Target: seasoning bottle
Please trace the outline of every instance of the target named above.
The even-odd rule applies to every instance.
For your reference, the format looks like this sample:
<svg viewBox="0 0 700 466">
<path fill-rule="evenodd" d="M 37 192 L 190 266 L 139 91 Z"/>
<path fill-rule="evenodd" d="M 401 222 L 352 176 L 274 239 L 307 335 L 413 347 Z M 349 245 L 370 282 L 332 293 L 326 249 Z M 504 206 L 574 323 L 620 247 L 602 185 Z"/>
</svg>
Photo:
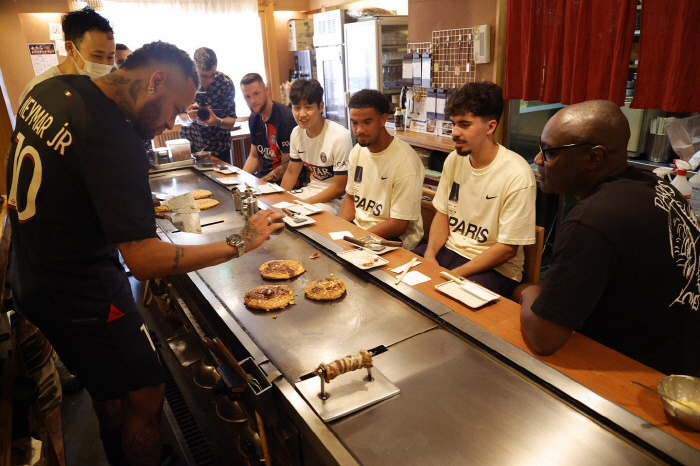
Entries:
<svg viewBox="0 0 700 466">
<path fill-rule="evenodd" d="M 232 191 L 233 195 L 234 204 L 235 208 L 237 211 L 241 211 L 242 205 L 242 200 L 241 193 L 237 187 L 234 187 Z"/>
<path fill-rule="evenodd" d="M 397 107 L 394 116 L 396 130 L 401 130 L 404 128 L 403 115 L 401 109 L 398 105 Z"/>
</svg>

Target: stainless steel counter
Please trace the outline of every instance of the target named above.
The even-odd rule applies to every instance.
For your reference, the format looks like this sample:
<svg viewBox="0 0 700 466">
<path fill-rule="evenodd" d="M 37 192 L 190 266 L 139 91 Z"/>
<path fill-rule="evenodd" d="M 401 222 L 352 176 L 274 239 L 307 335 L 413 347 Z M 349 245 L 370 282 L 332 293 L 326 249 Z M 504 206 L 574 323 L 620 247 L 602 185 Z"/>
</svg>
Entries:
<svg viewBox="0 0 700 466">
<path fill-rule="evenodd" d="M 644 430 L 644 421 L 601 398 L 536 359 L 482 329 L 407 285 L 391 286 L 384 271 L 361 272 L 334 256 L 337 246 L 319 235 L 304 229 L 285 232 L 237 260 L 180 277 L 205 305 L 199 314 L 239 343 L 245 352 L 236 358 L 252 357 L 274 383 L 279 412 L 293 423 L 313 455 L 302 455 L 301 464 L 430 465 L 469 464 L 619 464 L 700 463 L 700 452 L 654 428 Z M 400 395 L 325 425 L 295 389 L 294 383 L 322 362 L 381 345 L 389 349 L 373 358 L 376 367 L 401 389 Z M 233 211 L 226 188 L 190 169 L 172 171 L 151 180 L 152 190 L 176 194 L 197 188 L 211 189 L 223 204 L 203 216 L 203 224 L 219 222 L 203 227 L 204 235 L 182 234 L 163 224 L 162 238 L 181 244 L 200 244 L 221 239 L 243 225 L 241 215 Z M 275 281 L 293 287 L 297 303 L 284 310 L 267 313 L 246 308 L 242 298 L 247 290 L 264 282 L 257 270 L 261 263 L 273 259 L 297 259 L 307 271 L 296 279 Z M 338 301 L 323 303 L 304 298 L 303 285 L 333 273 L 348 285 L 348 294 Z M 322 253 L 318 259 L 308 258 L 316 250 Z"/>
</svg>

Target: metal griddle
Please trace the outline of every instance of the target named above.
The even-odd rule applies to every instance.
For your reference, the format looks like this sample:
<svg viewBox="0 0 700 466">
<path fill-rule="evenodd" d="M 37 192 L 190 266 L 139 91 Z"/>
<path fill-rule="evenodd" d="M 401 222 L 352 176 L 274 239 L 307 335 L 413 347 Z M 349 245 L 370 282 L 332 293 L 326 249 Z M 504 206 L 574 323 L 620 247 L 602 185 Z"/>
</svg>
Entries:
<svg viewBox="0 0 700 466">
<path fill-rule="evenodd" d="M 296 232 L 285 230 L 282 234 L 272 238 L 257 249 L 239 258 L 220 265 L 203 269 L 196 272 L 284 376 L 292 382 L 299 381 L 301 376 L 311 372 L 322 361 L 329 361 L 348 354 L 382 345 L 389 345 L 436 327 L 436 323 L 412 309 L 387 293 L 376 288 L 369 282 L 369 275 L 334 257 L 322 254 L 316 260 L 308 257 L 320 250 L 304 240 Z M 240 213 L 235 211 L 229 190 L 194 169 L 167 172 L 168 176 L 151 179 L 151 187 L 154 191 L 180 194 L 198 188 L 210 190 L 221 205 L 202 213 L 202 235 L 175 231 L 166 221 L 161 227 L 166 235 L 176 244 L 197 245 L 221 240 L 243 227 L 244 221 Z M 245 292 L 264 283 L 290 285 L 295 291 L 295 304 L 284 309 L 268 312 L 247 308 L 242 300 Z M 308 300 L 304 295 L 303 287 L 311 281 L 331 275 L 343 280 L 348 288 L 346 294 L 338 300 L 328 302 Z M 275 259 L 291 259 L 300 261 L 306 270 L 304 274 L 289 280 L 264 280 L 258 270 L 263 262 Z M 215 220 L 222 220 L 218 223 L 210 224 Z"/>
<path fill-rule="evenodd" d="M 367 465 L 458 465 L 467 464 L 496 465 L 519 464 L 584 465 L 636 465 L 659 464 L 658 460 L 575 410 L 543 389 L 454 335 L 442 329 L 435 329 L 397 344 L 373 359 L 373 365 L 402 390 L 399 396 L 331 423 L 330 427 L 359 461 Z"/>
<path fill-rule="evenodd" d="M 397 288 L 393 295 L 379 286 L 383 272 L 363 272 L 338 259 L 329 250 L 313 245 L 313 240 L 333 249 L 315 234 L 287 230 L 241 258 L 191 274 L 201 292 L 217 300 L 236 321 L 227 323 L 233 335 L 241 335 L 238 324 L 284 377 L 274 380 L 279 393 L 298 413 L 313 413 L 292 386 L 321 363 L 382 345 L 389 349 L 373 358 L 374 367 L 400 390 L 400 394 L 326 424 L 332 435 L 316 424 L 321 420 L 302 414 L 308 434 L 311 428 L 323 444 L 342 443 L 342 454 L 349 452 L 362 465 L 553 464 L 659 464 L 660 458 L 627 440 L 618 427 L 615 433 L 524 374 L 490 355 L 465 338 L 443 328 L 460 329 L 464 319 L 450 311 L 437 313 L 434 321 L 408 306 L 422 300 L 413 289 Z M 164 234 L 176 244 L 200 244 L 220 240 L 243 226 L 242 216 L 234 211 L 229 190 L 191 168 L 151 180 L 153 191 L 210 189 L 223 205 L 203 213 L 203 235 L 184 233 L 163 228 Z M 243 303 L 244 292 L 263 283 L 287 284 L 296 291 L 296 304 L 280 311 L 267 312 L 249 309 Z M 332 274 L 344 280 L 349 291 L 343 298 L 329 303 L 307 300 L 302 293 L 305 283 Z M 298 259 L 307 271 L 296 279 L 276 281 L 262 280 L 257 267 L 271 259 Z M 697 458 L 677 440 L 668 438 L 669 448 L 680 448 L 680 457 Z M 520 350 L 508 349 L 513 362 L 522 359 Z M 646 423 L 635 417 L 626 426 Z M 318 259 L 308 259 L 316 250 L 322 253 Z M 326 386 L 332 393 L 334 381 Z M 351 377 L 359 372 L 342 375 Z"/>
</svg>

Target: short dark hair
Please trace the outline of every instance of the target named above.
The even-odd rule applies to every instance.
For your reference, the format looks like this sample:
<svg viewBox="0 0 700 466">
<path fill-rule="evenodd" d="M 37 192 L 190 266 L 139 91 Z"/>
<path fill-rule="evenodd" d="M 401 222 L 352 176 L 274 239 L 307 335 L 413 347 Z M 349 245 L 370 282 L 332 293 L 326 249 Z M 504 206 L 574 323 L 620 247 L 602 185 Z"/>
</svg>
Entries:
<svg viewBox="0 0 700 466">
<path fill-rule="evenodd" d="M 448 117 L 470 113 L 475 116 L 483 118 L 493 119 L 498 123 L 502 114 L 504 106 L 504 101 L 501 87 L 490 81 L 477 82 L 467 83 L 458 90 L 448 97 L 445 107 L 445 113 Z"/>
<path fill-rule="evenodd" d="M 177 65 L 186 78 L 191 78 L 198 89 L 199 85 L 199 78 L 194 63 L 187 53 L 173 45 L 162 41 L 156 41 L 145 45 L 133 52 L 121 66 L 121 70 L 131 70 L 143 67 L 157 63 L 164 63 Z"/>
<path fill-rule="evenodd" d="M 364 89 L 357 92 L 351 96 L 348 107 L 351 108 L 373 108 L 381 114 L 389 114 L 391 105 L 387 97 L 377 90 L 368 89 Z"/>
<path fill-rule="evenodd" d="M 263 78 L 257 73 L 249 73 L 245 75 L 244 75 L 240 83 L 242 85 L 246 85 L 251 84 L 254 82 L 260 82 L 264 86 L 265 84 Z"/>
<path fill-rule="evenodd" d="M 211 49 L 205 47 L 201 47 L 196 50 L 194 54 L 194 61 L 197 69 L 205 71 L 209 70 L 218 64 L 216 53 Z"/>
<path fill-rule="evenodd" d="M 70 12 L 62 15 L 61 22 L 65 41 L 70 41 L 74 43 L 80 42 L 86 32 L 95 29 L 109 34 L 114 32 L 108 20 L 89 7 L 85 7 L 82 9 Z"/>
<path fill-rule="evenodd" d="M 292 105 L 297 105 L 304 101 L 309 104 L 320 104 L 323 100 L 323 89 L 321 85 L 317 80 L 313 79 L 308 80 L 298 79 L 291 86 L 289 94 L 289 99 Z"/>
<path fill-rule="evenodd" d="M 127 50 L 125 51 L 131 50 L 125 44 L 117 43 L 116 46 L 116 50 L 118 51 L 122 51 Z"/>
</svg>

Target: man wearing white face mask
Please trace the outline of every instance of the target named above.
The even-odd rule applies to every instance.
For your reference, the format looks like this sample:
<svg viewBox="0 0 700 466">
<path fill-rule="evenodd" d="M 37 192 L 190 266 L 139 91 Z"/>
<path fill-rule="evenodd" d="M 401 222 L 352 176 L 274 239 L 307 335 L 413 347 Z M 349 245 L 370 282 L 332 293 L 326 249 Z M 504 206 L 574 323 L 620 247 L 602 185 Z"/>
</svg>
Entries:
<svg viewBox="0 0 700 466">
<path fill-rule="evenodd" d="M 68 57 L 60 65 L 52 67 L 29 82 L 21 94 L 19 101 L 20 106 L 31 89 L 39 83 L 56 76 L 75 74 L 87 75 L 92 78 L 97 78 L 110 73 L 114 65 L 115 55 L 115 42 L 112 28 L 108 20 L 89 7 L 62 15 L 62 27 L 64 34 L 65 46 Z"/>
</svg>

